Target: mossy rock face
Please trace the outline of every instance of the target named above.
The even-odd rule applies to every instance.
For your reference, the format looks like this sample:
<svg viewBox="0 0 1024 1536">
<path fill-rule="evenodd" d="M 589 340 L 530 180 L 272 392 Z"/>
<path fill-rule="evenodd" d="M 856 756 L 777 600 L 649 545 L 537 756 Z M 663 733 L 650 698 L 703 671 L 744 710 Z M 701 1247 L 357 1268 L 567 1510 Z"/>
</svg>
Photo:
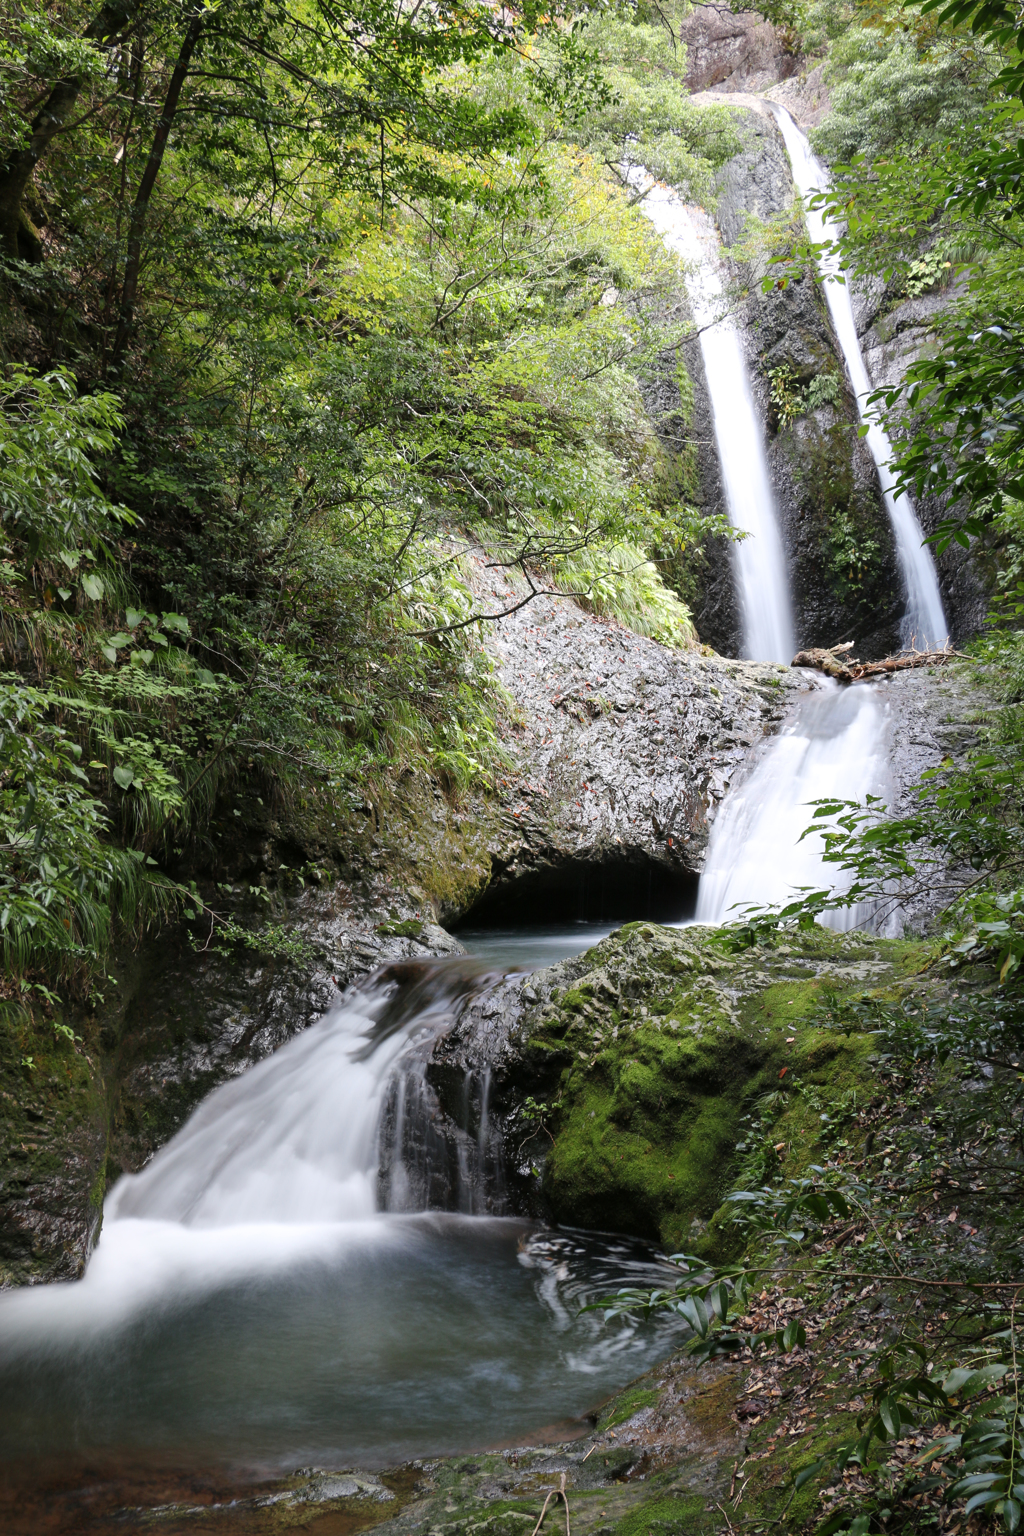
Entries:
<svg viewBox="0 0 1024 1536">
<path fill-rule="evenodd" d="M 55 1031 L 52 1021 L 6 1017 L 0 1024 L 0 1288 L 44 1280 L 77 1278 L 83 1269 L 100 1216 L 105 1183 L 108 1117 L 103 1084 L 92 1055 L 80 1041 L 73 1043 Z"/>
<path fill-rule="evenodd" d="M 912 947 L 815 929 L 779 948 L 728 955 L 710 929 L 666 929 L 649 923 L 628 925 L 585 954 L 532 979 L 543 999 L 521 1018 L 516 1059 L 505 1067 L 505 1078 L 546 1099 L 549 1145 L 543 1171 L 543 1190 L 551 1215 L 563 1223 L 652 1237 L 673 1251 L 683 1247 L 722 1254 L 723 1220 L 713 1220 L 739 1170 L 744 1118 L 767 1093 L 778 1090 L 773 1126 L 789 1170 L 798 1172 L 818 1136 L 822 1102 L 871 1090 L 870 1043 L 864 1036 L 847 1037 L 814 1026 L 821 993 L 881 985 L 897 977 Z M 530 1148 L 534 1159 L 542 1149 L 536 1138 Z"/>
</svg>

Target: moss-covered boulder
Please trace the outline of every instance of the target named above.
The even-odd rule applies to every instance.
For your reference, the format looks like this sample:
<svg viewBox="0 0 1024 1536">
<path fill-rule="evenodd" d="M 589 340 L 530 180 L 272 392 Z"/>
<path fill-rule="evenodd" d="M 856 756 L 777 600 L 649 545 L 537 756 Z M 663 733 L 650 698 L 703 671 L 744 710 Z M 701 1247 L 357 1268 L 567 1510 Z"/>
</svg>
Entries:
<svg viewBox="0 0 1024 1536">
<path fill-rule="evenodd" d="M 537 999 L 520 1018 L 503 1071 L 506 1100 L 520 1096 L 522 1121 L 538 1127 L 524 1150 L 538 1172 L 548 1210 L 560 1222 L 651 1237 L 673 1250 L 685 1246 L 722 1251 L 722 1224 L 712 1219 L 753 1147 L 747 1140 L 769 1094 L 773 1153 L 791 1172 L 799 1171 L 817 1140 L 825 1104 L 873 1090 L 869 1039 L 819 1027 L 823 994 L 892 983 L 916 954 L 914 946 L 814 929 L 775 949 L 729 954 L 713 930 L 632 923 L 585 954 L 532 978 L 523 995 Z"/>
</svg>

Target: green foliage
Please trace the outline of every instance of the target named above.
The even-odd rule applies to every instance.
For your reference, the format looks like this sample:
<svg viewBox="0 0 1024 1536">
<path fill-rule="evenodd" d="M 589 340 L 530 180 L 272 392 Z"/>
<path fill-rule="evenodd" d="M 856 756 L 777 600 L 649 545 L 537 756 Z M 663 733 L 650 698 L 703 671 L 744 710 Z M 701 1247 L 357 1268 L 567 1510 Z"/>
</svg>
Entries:
<svg viewBox="0 0 1024 1536">
<path fill-rule="evenodd" d="M 824 70 L 833 106 L 827 117 L 811 134 L 815 149 L 830 162 L 845 164 L 858 154 L 871 161 L 898 146 L 913 145 L 916 155 L 972 129 L 987 110 L 988 89 L 997 67 L 996 55 L 961 33 L 936 29 L 901 6 L 886 8 L 863 24 L 855 8 L 843 6 L 840 17 L 832 6 L 829 27 L 833 35 Z M 819 16 L 823 7 L 811 7 Z"/>
<path fill-rule="evenodd" d="M 1018 998 L 998 1033 L 986 1026 L 984 999 L 938 998 L 926 1012 L 911 992 L 895 1003 L 876 993 L 846 997 L 824 996 L 821 1020 L 845 1031 L 870 1029 L 878 1043 L 878 1075 L 898 1099 L 899 1112 L 873 1165 L 870 1150 L 880 1123 L 876 1108 L 855 1117 L 862 1130 L 872 1127 L 855 1166 L 864 1171 L 854 1180 L 847 1165 L 849 1140 L 838 1142 L 829 1161 L 798 1180 L 777 1174 L 759 1188 L 743 1184 L 726 1202 L 737 1211 L 748 1241 L 743 1261 L 712 1270 L 696 1255 L 674 1255 L 684 1275 L 676 1287 L 622 1291 L 596 1304 L 612 1313 L 677 1311 L 693 1329 L 689 1350 L 699 1359 L 744 1351 L 746 1357 L 806 1348 L 814 1353 L 797 1318 L 768 1329 L 750 1326 L 759 1289 L 784 1275 L 785 1283 L 846 1294 L 855 1302 L 872 1274 L 899 1297 L 916 1298 L 919 1312 L 896 1305 L 886 1337 L 854 1351 L 864 1405 L 853 1431 L 792 1475 L 793 1493 L 816 1479 L 837 1477 L 853 1467 L 873 1478 L 884 1472 L 898 1442 L 923 1429 L 934 1436 L 901 1475 L 879 1482 L 869 1501 L 842 1498 L 818 1536 L 868 1531 L 920 1503 L 922 1493 L 936 1494 L 966 1514 L 983 1508 L 1012 1533 L 1019 1524 L 1022 1434 L 1017 1210 L 1022 1165 L 1019 1142 L 1021 1013 Z M 977 1206 L 989 1231 L 950 1253 L 944 1234 L 972 1189 L 988 1194 Z M 960 1193 L 948 1220 L 931 1208 L 944 1182 Z M 982 1067 L 997 1073 L 985 1093 L 966 1091 Z"/>
<path fill-rule="evenodd" d="M 843 596 L 861 595 L 878 568 L 883 551 L 880 543 L 846 508 L 838 507 L 833 510 L 829 520 L 827 533 L 829 562 L 829 570 L 835 590 Z"/>
<path fill-rule="evenodd" d="M 769 395 L 781 428 L 787 428 L 800 416 L 836 402 L 841 394 L 841 380 L 835 372 L 818 373 L 805 386 L 796 378 L 789 364 L 784 363 L 768 370 Z"/>
<path fill-rule="evenodd" d="M 688 647 L 696 642 L 696 634 L 688 608 L 664 582 L 657 567 L 643 550 L 628 544 L 617 544 L 610 547 L 589 546 L 560 562 L 557 568 L 559 583 L 594 612 L 611 616 L 636 633 L 646 635 L 670 647 Z"/>
<path fill-rule="evenodd" d="M 609 97 L 571 126 L 572 137 L 620 175 L 629 165 L 643 165 L 655 178 L 678 187 L 688 199 L 706 204 L 712 197 L 714 171 L 741 148 L 731 112 L 725 107 L 695 107 L 685 84 L 686 55 L 674 32 L 686 9 L 677 3 L 658 8 L 656 16 L 646 19 L 630 6 L 605 9 L 593 13 L 584 34 L 601 63 L 610 88 Z"/>
<path fill-rule="evenodd" d="M 395 10 L 372 0 L 295 12 L 237 0 L 211 10 L 109 5 L 97 15 L 71 0 L 41 19 L 12 15 L 0 24 L 5 159 L 0 198 L 10 357 L 0 400 L 0 511 L 3 517 L 1 644 L 8 667 L 32 687 L 32 715 L 10 715 L 21 742 L 47 743 L 47 793 L 69 805 L 65 857 L 55 812 L 48 821 L 52 867 L 82 870 L 81 911 L 31 883 L 47 879 L 20 842 L 13 884 L 41 910 L 20 922 L 13 957 L 25 978 L 94 965 L 120 922 L 142 922 L 148 900 L 180 900 L 158 871 L 213 858 L 211 832 L 244 782 L 272 818 L 309 802 L 332 835 L 411 767 L 431 772 L 451 798 L 486 792 L 501 763 L 505 700 L 478 640 L 493 604 L 480 572 L 509 572 L 518 587 L 582 584 L 590 605 L 676 644 L 690 640 L 689 614 L 647 555 L 673 549 L 680 580 L 695 518 L 670 488 L 636 380 L 667 340 L 653 317 L 678 265 L 592 153 L 645 110 L 664 155 L 702 186 L 731 143 L 728 117 L 689 110 L 670 32 L 624 14 L 506 13 L 470 3 L 447 12 Z M 621 48 L 635 99 L 614 125 L 596 51 Z M 7 780 L 12 828 L 22 825 L 28 773 L 14 752 Z M 56 137 L 38 125 L 26 172 L 26 126 L 41 103 L 65 124 Z M 26 211 L 40 238 L 28 261 L 15 225 Z M 203 907 L 223 941 L 248 943 L 225 919 Z M 670 66 L 655 80 L 644 50 Z"/>
<path fill-rule="evenodd" d="M 62 368 L 42 376 L 14 367 L 0 389 L 0 582 L 15 589 L 30 581 L 47 608 L 79 601 L 99 602 L 107 589 L 100 567 L 115 557 L 115 540 L 138 519 L 128 509 L 111 504 L 96 484 L 95 457 L 113 452 L 117 432 L 124 424 L 116 397 L 107 392 L 79 399 L 73 378 Z"/>
<path fill-rule="evenodd" d="M 116 921 L 134 924 L 168 916 L 179 904 L 179 892 L 153 868 L 143 852 L 112 847 L 108 839 L 109 823 L 102 803 L 93 795 L 82 761 L 82 750 L 66 728 L 52 721 L 56 696 L 9 677 L 0 680 L 0 833 L 4 857 L 0 865 L 0 938 L 7 975 L 17 978 L 42 965 L 62 981 L 78 980 L 103 959 Z"/>
</svg>

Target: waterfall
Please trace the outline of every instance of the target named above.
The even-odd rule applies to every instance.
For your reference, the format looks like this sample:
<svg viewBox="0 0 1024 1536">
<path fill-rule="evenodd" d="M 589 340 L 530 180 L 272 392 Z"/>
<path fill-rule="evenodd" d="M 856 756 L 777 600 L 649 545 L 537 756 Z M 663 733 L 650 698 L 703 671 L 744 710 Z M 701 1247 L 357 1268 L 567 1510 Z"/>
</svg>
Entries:
<svg viewBox="0 0 1024 1536">
<path fill-rule="evenodd" d="M 130 1218 L 174 1222 L 187 1227 L 219 1228 L 254 1223 L 349 1222 L 369 1218 L 377 1211 L 381 1153 L 386 1152 L 385 1208 L 424 1209 L 437 1204 L 473 1212 L 486 1204 L 480 1191 L 464 1186 L 486 1170 L 487 1146 L 474 1158 L 464 1158 L 460 1181 L 458 1152 L 444 1186 L 447 1198 L 434 1198 L 424 1170 L 423 1143 L 444 1149 L 437 1102 L 425 1078 L 430 1052 L 437 1037 L 450 1027 L 465 996 L 494 978 L 494 971 L 475 962 L 395 966 L 401 984 L 395 993 L 393 977 L 386 977 L 336 1007 L 265 1060 L 213 1091 L 142 1172 L 122 1177 L 105 1204 L 106 1225 Z M 395 1123 L 397 1107 L 398 1139 L 382 1150 L 380 1126 Z M 405 1144 L 420 1148 L 411 1169 L 401 1163 Z M 486 1104 L 477 1116 L 486 1125 Z M 391 1101 L 390 1122 L 382 1113 Z"/>
<path fill-rule="evenodd" d="M 906 594 L 907 605 L 901 627 L 902 642 L 924 648 L 944 644 L 948 633 L 935 567 L 912 502 L 907 494 L 897 498 L 894 493 L 895 479 L 890 467 L 893 453 L 889 437 L 879 422 L 866 418 L 866 399 L 872 389 L 858 338 L 848 285 L 841 281 L 841 267 L 835 254 L 819 259 L 825 295 L 852 384 L 862 422 L 867 424 L 867 442 L 877 468 L 881 488 L 896 540 L 897 554 Z M 806 208 L 808 196 L 828 187 L 828 173 L 812 152 L 806 137 L 787 111 L 775 103 L 768 103 L 783 135 L 790 158 L 794 180 L 804 202 L 809 236 L 814 243 L 833 242 L 838 236 L 838 226 L 820 212 Z"/>
<path fill-rule="evenodd" d="M 715 440 L 728 516 L 733 527 L 749 535 L 734 546 L 734 561 L 742 615 L 744 655 L 750 659 L 789 663 L 795 648 L 786 562 L 780 536 L 761 426 L 756 414 L 740 334 L 725 305 L 714 226 L 705 212 L 683 203 L 677 195 L 636 168 L 629 179 L 647 191 L 642 206 L 668 246 L 689 263 L 686 284 L 695 321 L 700 328 L 700 342 L 713 418 Z"/>
<path fill-rule="evenodd" d="M 61 1486 L 91 1500 L 102 1468 L 163 1481 L 177 1467 L 186 1488 L 195 1469 L 229 1468 L 232 1476 L 322 1468 L 395 1466 L 416 1458 L 524 1441 L 537 1427 L 575 1418 L 665 1357 L 686 1326 L 679 1316 L 609 1322 L 587 1304 L 622 1287 L 666 1286 L 677 1278 L 649 1244 L 597 1234 L 548 1231 L 529 1221 L 494 1215 L 501 1152 L 489 1111 L 489 1072 L 442 1064 L 437 1093 L 427 1075 L 431 1045 L 454 1024 L 463 1001 L 502 973 L 463 958 L 393 965 L 256 1066 L 214 1091 L 142 1172 L 122 1178 L 107 1200 L 101 1239 L 83 1279 L 0 1294 L 0 1460 L 43 1485 L 59 1464 Z M 117 1495 L 115 1526 L 136 1500 Z"/>
<path fill-rule="evenodd" d="M 874 686 L 841 687 L 830 679 L 816 679 L 816 686 L 799 703 L 780 732 L 770 740 L 747 778 L 729 793 L 712 828 L 698 897 L 697 922 L 715 923 L 734 921 L 743 905 L 781 904 L 794 899 L 800 887 L 843 886 L 821 861 L 819 840 L 813 833 L 801 842 L 801 835 L 813 819 L 809 801 L 829 797 L 862 801 L 867 794 L 884 796 L 888 784 L 885 715 Z M 827 914 L 823 920 L 833 928 L 848 929 L 871 915 L 854 907 Z"/>
</svg>

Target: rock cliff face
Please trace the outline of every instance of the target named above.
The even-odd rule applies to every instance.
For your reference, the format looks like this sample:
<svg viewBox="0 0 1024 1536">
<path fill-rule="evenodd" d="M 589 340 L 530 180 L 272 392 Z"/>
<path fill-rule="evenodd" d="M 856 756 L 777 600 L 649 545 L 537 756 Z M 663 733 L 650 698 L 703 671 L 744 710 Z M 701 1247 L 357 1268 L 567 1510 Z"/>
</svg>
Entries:
<svg viewBox="0 0 1024 1536">
<path fill-rule="evenodd" d="M 795 39 L 791 33 L 766 21 L 756 12 L 730 12 L 713 5 L 695 5 L 679 27 L 680 38 L 687 48 L 687 83 L 691 90 L 760 90 L 793 74 L 799 65 Z"/>
<path fill-rule="evenodd" d="M 854 311 L 868 374 L 876 388 L 893 387 L 903 382 L 911 363 L 935 350 L 935 320 L 956 296 L 954 292 L 938 289 L 913 297 L 888 290 L 880 280 L 861 284 L 853 290 Z M 971 636 L 983 624 L 987 607 L 986 593 L 971 553 L 954 544 L 936 559 L 942 596 L 954 643 Z M 925 532 L 931 531 L 944 514 L 944 507 L 933 498 L 926 498 L 915 505 Z M 890 421 L 889 430 L 896 439 L 914 423 Z"/>
<path fill-rule="evenodd" d="M 675 915 L 685 915 L 685 893 L 702 866 L 710 808 L 716 806 L 747 747 L 779 722 L 793 680 L 785 668 L 723 660 L 696 650 L 672 650 L 584 612 L 567 598 L 543 597 L 493 626 L 486 642 L 502 683 L 515 701 L 517 723 L 506 742 L 515 766 L 502 790 L 502 814 L 488 842 L 488 883 L 481 888 L 482 908 L 542 886 L 570 891 L 578 871 L 600 867 L 608 876 L 631 869 L 653 874 L 680 905 Z M 478 569 L 479 592 L 497 611 L 517 595 L 517 587 Z"/>
</svg>

